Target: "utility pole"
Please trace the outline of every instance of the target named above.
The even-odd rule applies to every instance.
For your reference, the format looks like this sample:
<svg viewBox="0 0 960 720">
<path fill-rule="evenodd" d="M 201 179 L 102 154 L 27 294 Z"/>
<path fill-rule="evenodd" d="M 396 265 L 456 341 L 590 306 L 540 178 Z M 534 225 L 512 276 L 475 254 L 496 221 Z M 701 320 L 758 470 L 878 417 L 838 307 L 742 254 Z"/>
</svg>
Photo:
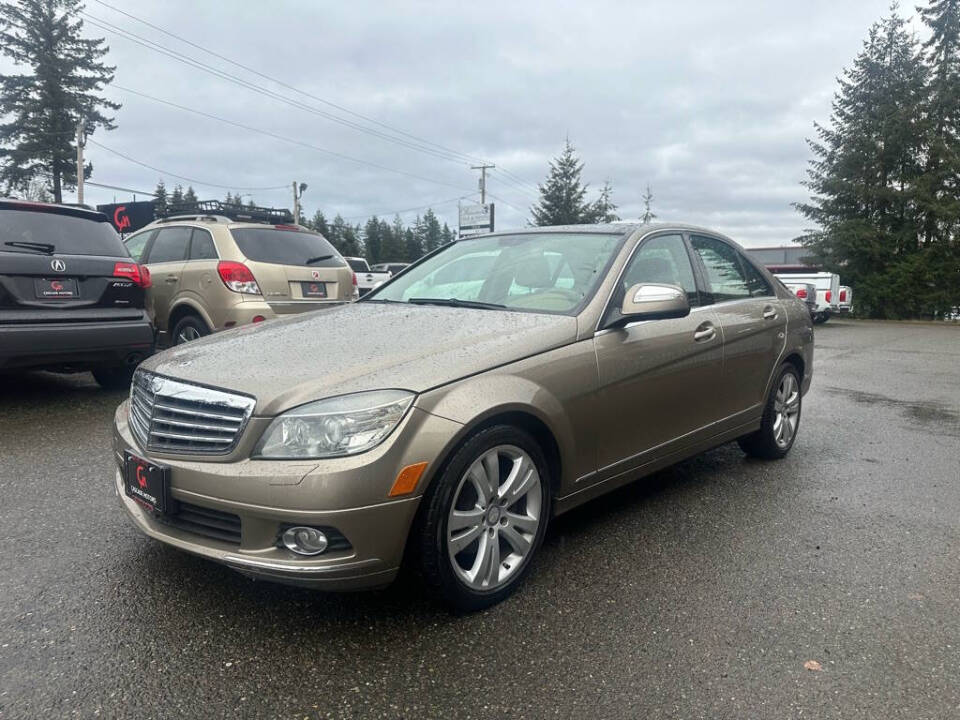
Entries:
<svg viewBox="0 0 960 720">
<path fill-rule="evenodd" d="M 84 136 L 84 121 L 82 119 L 78 121 L 76 131 L 77 157 L 77 201 L 79 205 L 84 205 L 84 160 L 83 156 Z"/>
<path fill-rule="evenodd" d="M 481 171 L 481 177 L 479 183 L 479 187 L 481 195 L 481 204 L 486 205 L 486 170 L 495 168 L 495 165 L 491 164 L 484 164 L 479 166 L 471 166 L 471 169 L 477 169 Z"/>
<path fill-rule="evenodd" d="M 308 185 L 305 183 L 299 183 L 296 181 L 292 182 L 294 209 L 294 223 L 299 225 L 299 221 L 301 212 L 300 205 L 300 200 L 304 191 L 307 189 Z"/>
</svg>

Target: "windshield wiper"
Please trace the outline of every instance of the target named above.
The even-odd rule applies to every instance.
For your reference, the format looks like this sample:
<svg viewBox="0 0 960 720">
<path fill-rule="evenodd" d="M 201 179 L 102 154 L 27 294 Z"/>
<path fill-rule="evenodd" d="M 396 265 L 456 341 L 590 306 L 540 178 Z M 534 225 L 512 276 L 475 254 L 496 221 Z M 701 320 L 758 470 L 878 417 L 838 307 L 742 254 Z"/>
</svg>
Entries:
<svg viewBox="0 0 960 720">
<path fill-rule="evenodd" d="M 407 302 L 414 304 L 434 305 L 456 307 L 486 309 L 506 309 L 507 305 L 466 300 L 461 300 L 454 298 L 427 298 L 419 297 L 417 298 L 410 298 Z"/>
<path fill-rule="evenodd" d="M 327 255 L 319 256 L 307 259 L 305 262 L 306 265 L 308 265 L 321 261 L 330 259 L 334 257 L 331 253 Z"/>
<path fill-rule="evenodd" d="M 8 246 L 25 249 L 38 251 L 44 254 L 51 255 L 55 252 L 55 246 L 51 244 L 46 243 L 23 241 L 6 241 L 4 244 Z"/>
</svg>

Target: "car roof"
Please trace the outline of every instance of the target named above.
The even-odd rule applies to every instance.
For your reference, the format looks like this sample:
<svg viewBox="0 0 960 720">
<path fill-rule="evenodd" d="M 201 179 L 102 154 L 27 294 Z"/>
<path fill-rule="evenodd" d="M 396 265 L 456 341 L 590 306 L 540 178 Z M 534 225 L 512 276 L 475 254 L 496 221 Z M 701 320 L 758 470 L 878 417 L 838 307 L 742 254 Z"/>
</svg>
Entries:
<svg viewBox="0 0 960 720">
<path fill-rule="evenodd" d="M 83 206 L 40 202 L 14 199 L 15 198 L 0 198 L 0 208 L 57 214 L 85 219 L 97 222 L 109 222 L 109 218 L 104 214 L 94 209 Z"/>
<path fill-rule="evenodd" d="M 610 223 L 529 227 L 497 231 L 492 233 L 461 238 L 458 240 L 469 240 L 476 237 L 483 237 L 507 235 L 530 234 L 557 232 L 569 233 L 612 234 L 628 235 L 637 231 L 650 232 L 661 230 L 675 230 L 689 232 L 699 232 L 734 242 L 731 238 L 715 230 L 697 225 L 681 223 L 644 223 L 640 221 L 619 221 Z"/>
</svg>

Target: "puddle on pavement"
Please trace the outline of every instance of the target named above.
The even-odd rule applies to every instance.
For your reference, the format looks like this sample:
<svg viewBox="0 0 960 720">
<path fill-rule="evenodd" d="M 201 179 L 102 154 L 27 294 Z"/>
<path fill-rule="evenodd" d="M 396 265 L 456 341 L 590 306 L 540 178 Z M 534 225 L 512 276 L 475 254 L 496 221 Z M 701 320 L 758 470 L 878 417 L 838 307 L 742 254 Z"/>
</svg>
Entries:
<svg viewBox="0 0 960 720">
<path fill-rule="evenodd" d="M 829 386 L 826 389 L 832 392 L 841 394 L 861 404 L 876 405 L 898 409 L 912 419 L 924 424 L 960 424 L 960 415 L 957 411 L 944 404 L 935 402 L 906 401 L 888 397 L 880 394 Z"/>
</svg>

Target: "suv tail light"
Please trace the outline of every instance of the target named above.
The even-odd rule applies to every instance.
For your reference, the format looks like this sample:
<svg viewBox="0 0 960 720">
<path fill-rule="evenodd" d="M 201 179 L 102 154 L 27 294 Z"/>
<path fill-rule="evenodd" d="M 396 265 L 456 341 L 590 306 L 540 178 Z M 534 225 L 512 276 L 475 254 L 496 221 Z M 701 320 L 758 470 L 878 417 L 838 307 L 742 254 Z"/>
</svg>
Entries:
<svg viewBox="0 0 960 720">
<path fill-rule="evenodd" d="M 830 290 L 825 291 L 825 299 L 827 303 L 831 302 L 831 300 L 832 294 Z"/>
<path fill-rule="evenodd" d="M 840 290 L 839 297 L 839 301 L 841 302 L 845 302 L 847 293 L 846 290 Z"/>
<path fill-rule="evenodd" d="M 230 261 L 220 261 L 217 266 L 218 273 L 227 288 L 238 293 L 261 295 L 259 286 L 249 268 L 241 263 Z"/>
<path fill-rule="evenodd" d="M 805 288 L 798 288 L 796 291 L 796 296 L 801 299 L 806 299 L 807 297 L 807 292 Z"/>
<path fill-rule="evenodd" d="M 137 286 L 145 289 L 151 287 L 151 277 L 148 269 L 133 262 L 117 262 L 114 267 L 113 276 L 129 279 Z"/>
</svg>

